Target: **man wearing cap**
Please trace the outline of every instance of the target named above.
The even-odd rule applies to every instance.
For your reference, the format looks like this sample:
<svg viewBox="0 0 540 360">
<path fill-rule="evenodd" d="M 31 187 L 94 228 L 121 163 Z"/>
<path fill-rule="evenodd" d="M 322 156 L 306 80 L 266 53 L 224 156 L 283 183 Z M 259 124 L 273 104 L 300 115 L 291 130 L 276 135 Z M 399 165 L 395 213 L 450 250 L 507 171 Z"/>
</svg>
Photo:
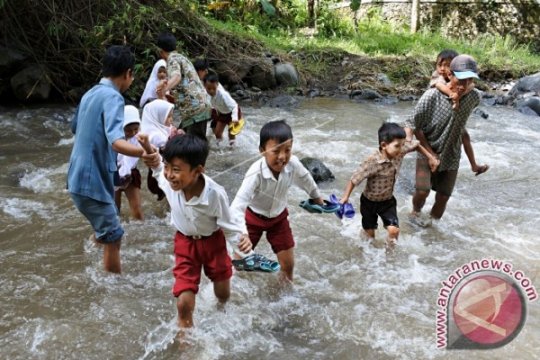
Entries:
<svg viewBox="0 0 540 360">
<path fill-rule="evenodd" d="M 206 140 L 206 133 L 207 123 L 210 119 L 210 112 L 211 108 L 210 101 L 203 84 L 190 60 L 176 51 L 176 38 L 171 33 L 163 33 L 158 36 L 157 45 L 160 49 L 160 55 L 167 63 L 168 80 L 165 92 L 170 91 L 175 99 L 176 107 L 180 110 L 181 119 L 180 128 L 186 132 L 200 137 Z"/>
<path fill-rule="evenodd" d="M 478 175 L 488 169 L 487 165 L 477 166 L 469 135 L 465 128 L 466 123 L 473 110 L 478 106 L 481 96 L 479 91 L 470 86 L 474 78 L 478 78 L 477 71 L 477 65 L 474 59 L 467 55 L 459 55 L 453 59 L 450 65 L 451 72 L 448 87 L 457 94 L 460 105 L 458 109 L 452 109 L 452 99 L 436 89 L 430 89 L 423 94 L 415 108 L 414 113 L 404 124 L 404 128 L 410 128 L 422 145 L 432 154 L 440 160 L 440 164 L 437 170 L 432 173 L 429 167 L 428 161 L 423 155 L 418 154 L 416 166 L 416 179 L 415 192 L 413 196 L 413 211 L 411 215 L 421 226 L 430 223 L 419 216 L 431 189 L 436 192 L 435 202 L 430 213 L 430 218 L 439 219 L 443 216 L 446 206 L 454 187 L 459 167 L 462 143 L 471 164 L 472 171 Z"/>
</svg>

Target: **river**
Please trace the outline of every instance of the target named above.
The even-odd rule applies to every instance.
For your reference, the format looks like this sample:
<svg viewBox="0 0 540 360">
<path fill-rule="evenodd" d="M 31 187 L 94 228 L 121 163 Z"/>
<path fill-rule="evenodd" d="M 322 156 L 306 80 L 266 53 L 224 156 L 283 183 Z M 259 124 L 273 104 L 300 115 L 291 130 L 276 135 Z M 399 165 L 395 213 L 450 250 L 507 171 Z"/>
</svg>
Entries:
<svg viewBox="0 0 540 360">
<path fill-rule="evenodd" d="M 0 296 L 0 354 L 3 359 L 390 359 L 533 359 L 540 353 L 540 302 L 529 302 L 526 325 L 514 341 L 500 349 L 485 351 L 449 351 L 436 349 L 435 325 L 438 294 L 442 281 L 463 263 L 486 257 L 505 260 L 522 270 L 540 288 L 539 196 L 540 162 L 535 160 L 540 152 L 540 121 L 505 108 L 487 107 L 488 120 L 475 115 L 467 123 L 479 163 L 487 162 L 492 167 L 487 173 L 475 178 L 463 153 L 456 189 L 443 220 L 428 228 L 418 228 L 407 221 L 414 179 L 414 155 L 406 156 L 395 191 L 402 230 L 395 255 L 388 260 L 380 244 L 369 244 L 360 239 L 361 217 L 341 222 L 336 216 L 309 214 L 297 206 L 307 196 L 298 189 L 292 189 L 289 198 L 290 221 L 297 244 L 295 282 L 293 290 L 280 289 L 275 275 L 256 273 L 235 274 L 232 283 L 232 295 L 224 313 L 217 310 L 211 284 L 204 276 L 194 315 L 195 327 L 187 336 L 191 345 L 181 351 L 176 340 L 176 303 L 170 292 L 172 284 L 173 243 L 166 202 L 156 202 L 143 185 L 144 223 L 129 220 L 125 198 L 121 216 L 127 233 L 122 246 L 123 276 L 113 276 L 102 272 L 101 253 L 89 243 L 90 227 L 74 207 L 65 188 L 67 165 L 73 140 L 68 124 L 75 109 L 58 105 L 26 109 L 3 109 L 0 114 Z M 211 151 L 206 172 L 226 188 L 232 199 L 248 166 L 258 158 L 258 130 L 268 120 L 285 119 L 294 127 L 294 153 L 299 157 L 314 156 L 324 161 L 337 177 L 335 181 L 321 186 L 324 195 L 341 193 L 354 168 L 377 147 L 376 130 L 384 119 L 399 120 L 412 111 L 411 102 L 388 106 L 331 99 L 306 100 L 295 110 L 244 108 L 247 124 L 234 150 Z M 267 256 L 274 256 L 264 239 L 256 249 Z M 353 197 L 357 213 L 361 188 L 355 190 Z M 384 229 L 377 233 L 377 243 L 384 239 Z"/>
</svg>

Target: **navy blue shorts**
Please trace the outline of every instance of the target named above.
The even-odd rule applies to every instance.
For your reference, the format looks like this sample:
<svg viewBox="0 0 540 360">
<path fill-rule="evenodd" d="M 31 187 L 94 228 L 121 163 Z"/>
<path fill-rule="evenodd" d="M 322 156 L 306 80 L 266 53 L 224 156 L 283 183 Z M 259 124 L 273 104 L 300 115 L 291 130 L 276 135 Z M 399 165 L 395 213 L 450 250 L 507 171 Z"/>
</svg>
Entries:
<svg viewBox="0 0 540 360">
<path fill-rule="evenodd" d="M 81 195 L 70 193 L 73 201 L 78 210 L 85 216 L 90 223 L 95 233 L 96 240 L 101 243 L 108 244 L 114 243 L 122 239 L 124 231 L 120 224 L 118 216 L 118 212 L 115 204 L 111 204 L 103 202 Z"/>
<path fill-rule="evenodd" d="M 399 223 L 397 215 L 397 204 L 395 196 L 388 200 L 378 202 L 369 200 L 362 193 L 360 204 L 360 210 L 362 217 L 362 225 L 365 230 L 377 229 L 377 225 L 378 216 L 380 216 L 383 222 L 385 228 L 391 226 L 399 227 Z"/>
</svg>

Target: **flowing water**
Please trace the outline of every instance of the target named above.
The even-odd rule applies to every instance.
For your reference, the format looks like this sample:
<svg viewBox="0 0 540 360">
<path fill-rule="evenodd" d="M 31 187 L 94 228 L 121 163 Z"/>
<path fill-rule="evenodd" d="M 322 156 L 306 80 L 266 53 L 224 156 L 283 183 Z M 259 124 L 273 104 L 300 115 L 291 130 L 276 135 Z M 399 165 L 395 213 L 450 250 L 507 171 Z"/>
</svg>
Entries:
<svg viewBox="0 0 540 360">
<path fill-rule="evenodd" d="M 368 244 L 359 238 L 360 216 L 342 222 L 334 216 L 309 214 L 296 205 L 307 196 L 298 189 L 292 189 L 289 198 L 290 221 L 296 240 L 296 280 L 293 290 L 282 290 L 275 275 L 246 273 L 233 276 L 231 299 L 224 312 L 217 310 L 211 284 L 204 276 L 194 315 L 196 327 L 186 336 L 191 345 L 180 349 L 176 339 L 176 306 L 170 291 L 173 282 L 172 229 L 169 225 L 167 204 L 155 202 L 143 186 L 144 223 L 129 221 L 125 199 L 122 217 L 127 234 L 122 245 L 123 276 L 112 276 L 102 271 L 101 252 L 89 243 L 90 227 L 74 207 L 65 188 L 67 164 L 73 140 L 68 126 L 74 108 L 49 107 L 34 109 L 2 110 L 0 117 L 0 299 L 0 356 L 4 359 L 391 359 L 469 358 L 488 359 L 533 359 L 540 353 L 540 302 L 529 303 L 527 323 L 517 338 L 503 348 L 486 351 L 438 351 L 435 334 L 436 299 L 442 280 L 463 263 L 486 257 L 505 259 L 521 270 L 540 288 L 540 262 L 538 186 L 540 170 L 540 121 L 503 108 L 488 108 L 489 119 L 472 116 L 468 125 L 479 163 L 490 163 L 490 172 L 475 178 L 463 154 L 457 185 L 443 220 L 424 230 L 408 223 L 414 168 L 414 154 L 406 157 L 396 189 L 402 231 L 395 257 L 388 259 L 379 244 Z M 377 146 L 376 130 L 384 119 L 399 120 L 412 111 L 412 104 L 384 106 L 329 99 L 307 100 L 293 111 L 244 108 L 248 123 L 234 151 L 212 151 L 206 170 L 233 197 L 248 166 L 258 157 L 258 130 L 268 120 L 285 118 L 294 127 L 294 153 L 299 157 L 314 156 L 324 161 L 336 175 L 336 181 L 321 186 L 324 195 L 340 194 L 356 165 Z M 262 254 L 274 256 L 264 239 L 258 249 Z M 360 189 L 354 192 L 354 204 L 358 211 Z M 377 233 L 377 243 L 384 239 L 384 229 Z"/>
</svg>

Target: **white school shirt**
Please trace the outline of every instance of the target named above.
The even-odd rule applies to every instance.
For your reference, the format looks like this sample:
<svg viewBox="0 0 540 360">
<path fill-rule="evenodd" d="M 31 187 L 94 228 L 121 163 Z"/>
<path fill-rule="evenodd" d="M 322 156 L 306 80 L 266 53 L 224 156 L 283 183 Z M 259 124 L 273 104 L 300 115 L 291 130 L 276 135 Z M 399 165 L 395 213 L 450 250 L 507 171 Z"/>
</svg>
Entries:
<svg viewBox="0 0 540 360">
<path fill-rule="evenodd" d="M 216 91 L 216 95 L 211 97 L 211 104 L 213 108 L 221 114 L 227 114 L 231 113 L 232 121 L 234 122 L 238 121 L 238 104 L 225 89 L 221 84 L 219 84 Z"/>
<path fill-rule="evenodd" d="M 281 214 L 287 207 L 287 194 L 290 187 L 294 184 L 302 189 L 312 198 L 317 198 L 321 196 L 318 188 L 310 173 L 302 164 L 296 156 L 291 156 L 291 159 L 279 175 L 278 179 L 275 178 L 264 157 L 252 164 L 247 172 L 240 188 L 237 193 L 235 198 L 231 204 L 231 208 L 234 218 L 242 219 L 245 227 L 245 211 L 248 206 L 256 213 L 269 218 L 274 218 Z"/>
<path fill-rule="evenodd" d="M 238 243 L 242 234 L 244 233 L 241 220 L 233 217 L 230 211 L 228 198 L 225 189 L 214 181 L 209 177 L 203 174 L 205 185 L 200 197 L 194 197 L 187 201 L 182 190 L 178 191 L 173 190 L 164 175 L 164 165 L 160 164 L 158 168 L 152 169 L 153 175 L 158 182 L 159 186 L 165 194 L 171 208 L 171 223 L 178 231 L 187 236 L 209 236 L 220 228 L 223 230 L 226 240 L 235 252 L 243 257 L 248 256 L 238 250 Z"/>
</svg>

